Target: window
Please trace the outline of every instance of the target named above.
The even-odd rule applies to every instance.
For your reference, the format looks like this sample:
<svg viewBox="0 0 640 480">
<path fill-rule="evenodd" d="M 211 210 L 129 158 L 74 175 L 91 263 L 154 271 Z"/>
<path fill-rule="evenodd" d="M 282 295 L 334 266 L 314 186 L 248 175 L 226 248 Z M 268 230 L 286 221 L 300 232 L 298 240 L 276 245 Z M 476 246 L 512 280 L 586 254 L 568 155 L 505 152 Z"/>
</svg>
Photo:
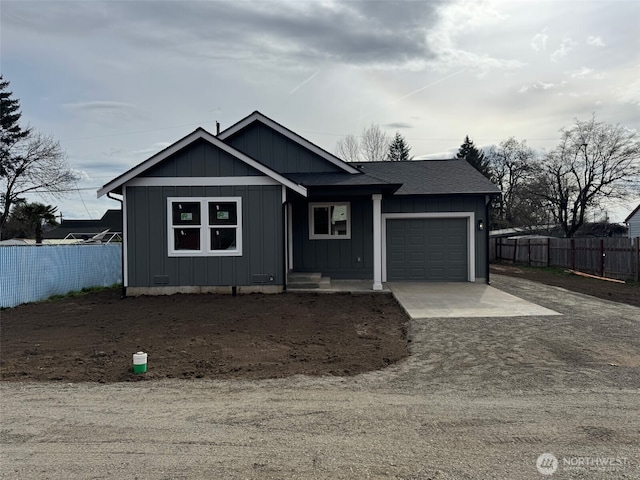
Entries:
<svg viewBox="0 0 640 480">
<path fill-rule="evenodd" d="M 169 256 L 242 256 L 242 210 L 240 197 L 231 197 L 217 198 L 169 197 L 168 202 L 168 248 Z"/>
<path fill-rule="evenodd" d="M 309 238 L 313 240 L 318 239 L 350 239 L 350 203 L 347 202 L 343 203 L 313 203 L 309 204 Z"/>
</svg>

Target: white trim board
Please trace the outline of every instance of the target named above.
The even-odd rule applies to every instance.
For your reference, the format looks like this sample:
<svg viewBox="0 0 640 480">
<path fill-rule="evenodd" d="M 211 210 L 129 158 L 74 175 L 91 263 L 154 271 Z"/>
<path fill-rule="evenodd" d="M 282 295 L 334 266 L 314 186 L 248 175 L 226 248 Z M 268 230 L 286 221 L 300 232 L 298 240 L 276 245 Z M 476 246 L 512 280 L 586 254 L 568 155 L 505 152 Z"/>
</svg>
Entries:
<svg viewBox="0 0 640 480">
<path fill-rule="evenodd" d="M 381 234 L 382 246 L 382 281 L 387 282 L 387 246 L 386 242 L 387 220 L 400 219 L 433 219 L 440 218 L 444 219 L 451 218 L 466 218 L 467 222 L 468 262 L 468 282 L 476 282 L 475 261 L 475 212 L 435 212 L 429 213 L 417 212 L 415 213 L 392 213 L 382 214 L 382 230 Z"/>
<path fill-rule="evenodd" d="M 123 285 L 125 288 L 129 286 L 128 275 L 128 229 L 127 224 L 128 220 L 127 211 L 127 190 L 126 186 L 123 186 L 122 193 L 122 202 L 123 230 L 122 243 L 123 253 L 122 257 L 123 261 Z"/>
<path fill-rule="evenodd" d="M 374 277 L 373 290 L 383 290 L 382 279 L 382 261 L 383 257 L 382 250 L 383 243 L 382 242 L 382 219 L 381 208 L 382 194 L 372 194 L 373 212 L 373 265 Z"/>
<path fill-rule="evenodd" d="M 127 172 L 114 179 L 98 190 L 97 194 L 98 198 L 113 190 L 118 188 L 139 176 L 144 172 L 171 156 L 192 143 L 199 139 L 205 140 L 241 161 L 261 172 L 271 178 L 295 191 L 306 198 L 308 189 L 290 180 L 259 162 L 228 145 L 218 138 L 202 128 L 198 129 L 160 152 L 141 163 Z"/>
<path fill-rule="evenodd" d="M 244 186 L 281 185 L 279 182 L 268 176 L 238 176 L 236 177 L 136 177 L 126 183 L 126 187 L 151 186 Z"/>
</svg>

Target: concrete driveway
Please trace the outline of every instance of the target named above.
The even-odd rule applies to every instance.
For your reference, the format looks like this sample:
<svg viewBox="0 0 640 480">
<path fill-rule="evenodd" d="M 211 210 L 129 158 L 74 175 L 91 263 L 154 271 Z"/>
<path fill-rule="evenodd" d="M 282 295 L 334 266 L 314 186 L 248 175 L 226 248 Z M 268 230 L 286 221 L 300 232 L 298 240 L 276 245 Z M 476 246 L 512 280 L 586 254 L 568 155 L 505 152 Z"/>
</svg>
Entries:
<svg viewBox="0 0 640 480">
<path fill-rule="evenodd" d="M 112 384 L 0 383 L 0 478 L 13 479 L 288 479 L 516 479 L 640 479 L 640 309 L 517 279 L 494 276 L 494 288 L 562 314 L 512 317 L 426 318 L 412 320 L 408 327 L 413 351 L 410 357 L 383 370 L 352 377 L 299 377 L 262 381 L 146 381 Z"/>
<path fill-rule="evenodd" d="M 411 318 L 451 318 L 498 317 L 557 315 L 561 314 L 552 310 L 525 300 L 483 283 L 456 282 L 446 283 L 424 282 L 396 282 L 386 284 Z"/>
</svg>

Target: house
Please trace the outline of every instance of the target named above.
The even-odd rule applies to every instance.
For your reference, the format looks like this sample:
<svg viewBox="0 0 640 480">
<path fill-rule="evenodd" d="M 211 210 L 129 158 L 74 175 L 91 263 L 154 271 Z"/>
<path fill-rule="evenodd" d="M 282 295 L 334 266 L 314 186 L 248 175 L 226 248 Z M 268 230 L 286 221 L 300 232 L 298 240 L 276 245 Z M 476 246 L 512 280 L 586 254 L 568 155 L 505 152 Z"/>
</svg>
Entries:
<svg viewBox="0 0 640 480">
<path fill-rule="evenodd" d="M 47 232 L 47 237 L 53 239 L 89 239 L 107 230 L 109 234 L 113 234 L 122 232 L 122 210 L 110 209 L 105 212 L 101 219 L 63 219 L 60 224 Z"/>
<path fill-rule="evenodd" d="M 285 290 L 291 272 L 317 273 L 328 278 L 370 280 L 373 290 L 381 290 L 385 281 L 488 281 L 488 208 L 491 196 L 500 194 L 498 189 L 465 161 L 457 160 L 360 163 L 346 163 L 263 114 L 255 112 L 215 136 L 201 127 L 103 186 L 97 193 L 121 200 L 124 220 L 124 285 L 128 295 L 186 292 L 278 292 Z"/>
<path fill-rule="evenodd" d="M 624 221 L 628 226 L 628 232 L 629 238 L 635 238 L 640 237 L 640 203 L 627 217 Z"/>
</svg>

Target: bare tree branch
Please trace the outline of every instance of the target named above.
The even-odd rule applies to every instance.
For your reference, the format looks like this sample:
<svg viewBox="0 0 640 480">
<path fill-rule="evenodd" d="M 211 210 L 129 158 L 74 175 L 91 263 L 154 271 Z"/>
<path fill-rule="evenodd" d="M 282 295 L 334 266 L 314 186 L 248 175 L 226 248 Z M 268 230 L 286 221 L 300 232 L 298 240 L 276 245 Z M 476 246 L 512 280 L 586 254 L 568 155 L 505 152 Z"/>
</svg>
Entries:
<svg viewBox="0 0 640 480">
<path fill-rule="evenodd" d="M 66 161 L 66 156 L 59 143 L 51 137 L 32 131 L 27 136 L 21 139 L 12 146 L 11 155 L 11 166 L 0 179 L 0 206 L 2 210 L 0 216 L 0 234 L 6 222 L 12 205 L 19 201 L 24 195 L 37 190 L 39 194 L 45 197 L 59 198 L 72 187 L 77 179 L 70 169 Z"/>
<path fill-rule="evenodd" d="M 361 160 L 360 155 L 360 146 L 358 140 L 355 136 L 350 134 L 343 138 L 338 140 L 335 151 L 336 155 L 343 160 L 347 162 L 356 162 Z"/>
<path fill-rule="evenodd" d="M 361 141 L 361 145 L 362 155 L 365 161 L 373 162 L 385 160 L 389 146 L 389 140 L 386 134 L 382 131 L 378 125 L 371 124 L 369 128 L 363 130 Z"/>
<path fill-rule="evenodd" d="M 604 199 L 623 198 L 637 191 L 637 182 L 640 177 L 640 143 L 636 133 L 618 124 L 614 125 L 596 121 L 595 115 L 588 121 L 578 121 L 571 127 L 561 130 L 562 136 L 560 143 L 554 150 L 548 153 L 543 163 L 541 178 L 544 189 L 539 194 L 548 204 L 552 210 L 554 218 L 559 222 L 567 237 L 572 237 L 585 221 L 587 211 L 591 208 L 598 208 Z"/>
</svg>

